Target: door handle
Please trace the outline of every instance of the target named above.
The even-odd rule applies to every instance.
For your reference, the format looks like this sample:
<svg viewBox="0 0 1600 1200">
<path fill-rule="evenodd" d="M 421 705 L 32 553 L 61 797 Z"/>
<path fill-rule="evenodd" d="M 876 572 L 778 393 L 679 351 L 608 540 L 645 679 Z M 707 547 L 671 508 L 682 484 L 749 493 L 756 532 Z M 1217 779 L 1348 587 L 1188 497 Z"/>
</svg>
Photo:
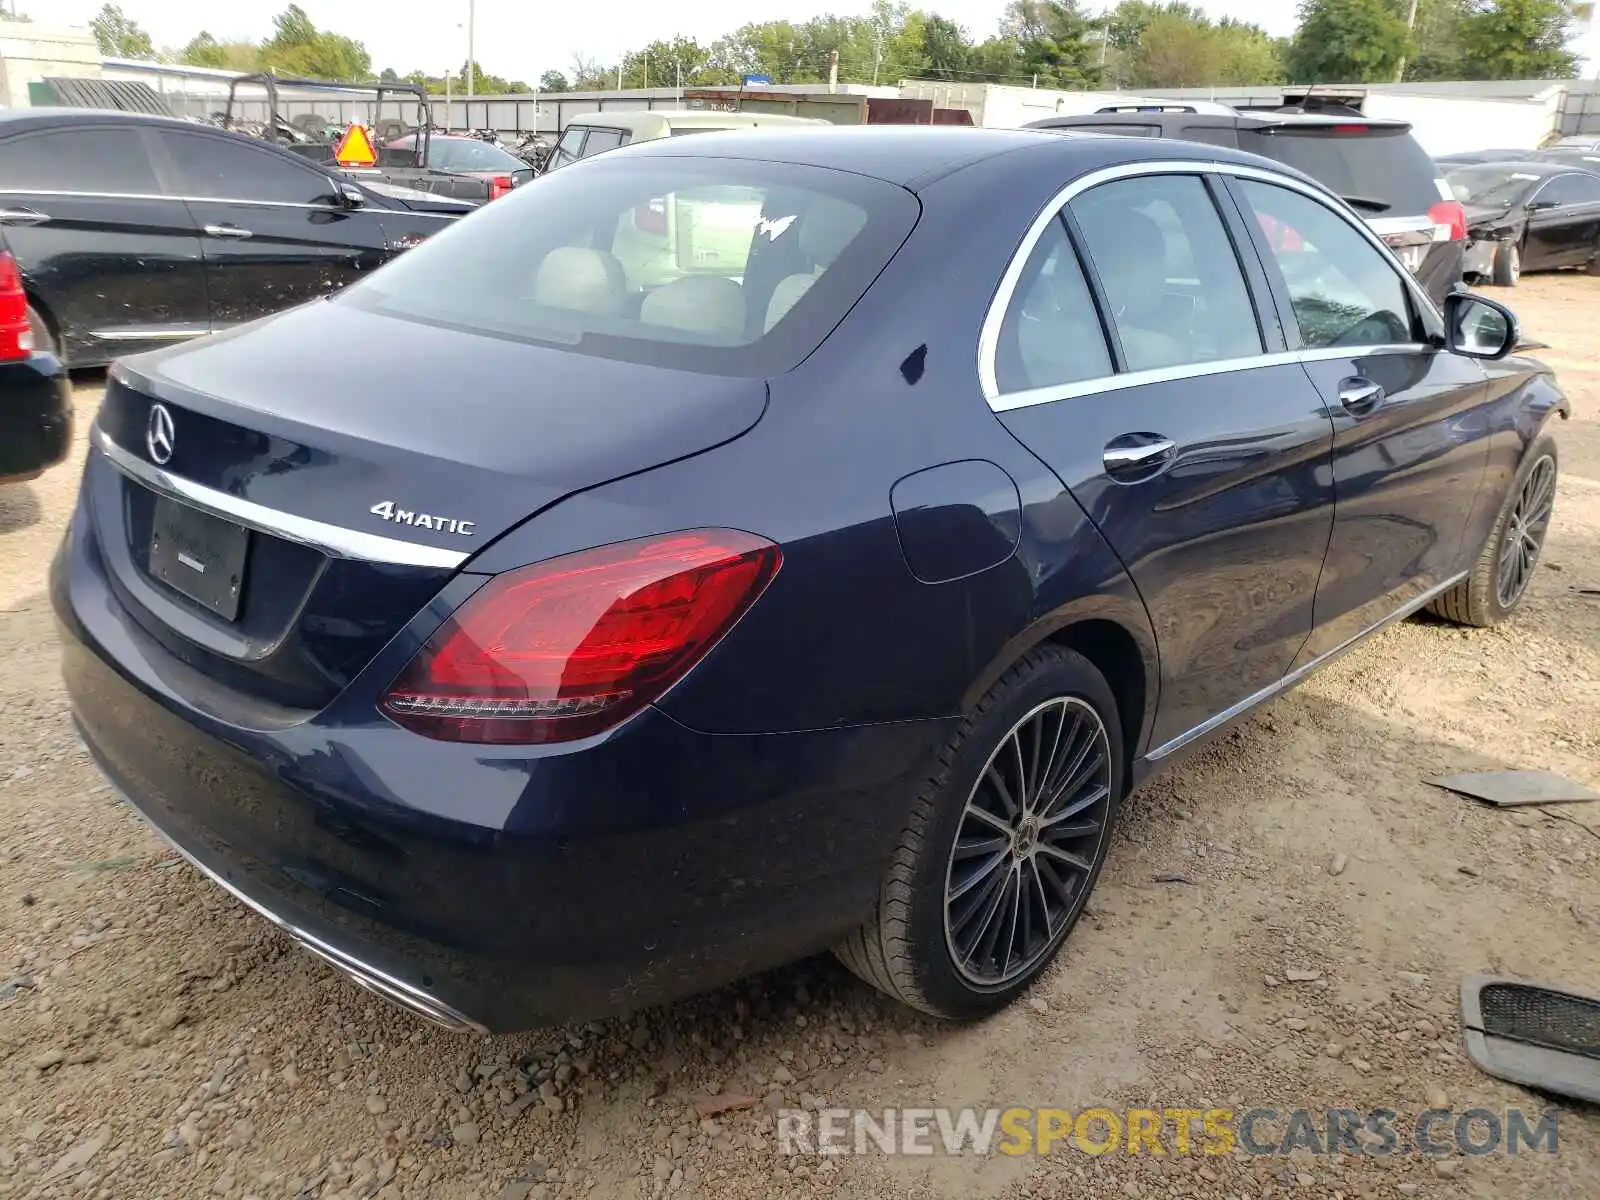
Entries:
<svg viewBox="0 0 1600 1200">
<path fill-rule="evenodd" d="M 1386 397 L 1385 390 L 1381 385 L 1360 377 L 1352 377 L 1341 381 L 1338 390 L 1339 403 L 1352 415 L 1367 415 L 1380 406 Z"/>
<path fill-rule="evenodd" d="M 208 236 L 240 240 L 252 237 L 252 232 L 234 225 L 206 225 L 203 230 Z"/>
<path fill-rule="evenodd" d="M 1120 436 L 1107 445 L 1103 453 L 1103 465 L 1107 474 L 1118 479 L 1143 478 L 1154 474 L 1172 462 L 1176 454 L 1176 442 L 1155 434 L 1137 433 Z"/>
<path fill-rule="evenodd" d="M 0 211 L 0 224 L 9 225 L 36 225 L 50 221 L 51 217 L 47 214 L 26 208 L 8 208 Z"/>
</svg>

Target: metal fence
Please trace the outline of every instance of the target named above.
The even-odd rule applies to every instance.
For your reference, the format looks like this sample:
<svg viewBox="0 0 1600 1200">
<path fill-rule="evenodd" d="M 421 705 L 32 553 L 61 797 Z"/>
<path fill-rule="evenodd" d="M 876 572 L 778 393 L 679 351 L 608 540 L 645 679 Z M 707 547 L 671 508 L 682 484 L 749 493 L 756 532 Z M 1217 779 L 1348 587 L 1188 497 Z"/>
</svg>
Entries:
<svg viewBox="0 0 1600 1200">
<path fill-rule="evenodd" d="M 1559 132 L 1564 136 L 1584 134 L 1593 134 L 1600 138 L 1600 90 L 1593 81 L 1583 80 L 1570 83 L 1562 98 Z"/>
<path fill-rule="evenodd" d="M 635 111 L 684 108 L 679 92 L 544 93 L 484 98 L 430 96 L 434 122 L 453 130 L 492 129 L 507 137 L 538 131 L 554 137 L 577 117 L 598 112 Z M 313 114 L 340 126 L 355 121 L 375 123 L 387 120 L 415 123 L 415 103 L 406 99 L 386 100 L 380 111 L 375 101 L 303 92 L 286 87 L 279 90 L 279 115 L 290 122 Z M 176 116 L 204 118 L 223 111 L 227 103 L 226 89 L 201 92 L 164 91 L 164 98 Z M 268 118 L 266 101 L 259 88 L 241 87 L 235 106 L 236 119 L 263 122 Z"/>
</svg>

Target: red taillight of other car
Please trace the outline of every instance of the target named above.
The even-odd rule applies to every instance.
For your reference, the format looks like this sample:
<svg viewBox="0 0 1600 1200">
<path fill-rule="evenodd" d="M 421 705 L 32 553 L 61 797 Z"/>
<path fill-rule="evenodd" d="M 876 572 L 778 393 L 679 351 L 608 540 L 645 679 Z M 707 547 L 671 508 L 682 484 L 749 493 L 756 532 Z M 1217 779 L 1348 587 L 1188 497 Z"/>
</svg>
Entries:
<svg viewBox="0 0 1600 1200">
<path fill-rule="evenodd" d="M 489 181 L 489 200 L 496 200 L 508 194 L 514 187 L 514 180 L 509 176 L 496 176 Z"/>
<path fill-rule="evenodd" d="M 1462 205 L 1459 201 L 1451 200 L 1434 204 L 1429 210 L 1428 215 L 1435 227 L 1437 241 L 1454 241 L 1463 240 L 1467 237 L 1466 216 Z"/>
<path fill-rule="evenodd" d="M 19 270 L 12 253 L 0 250 L 0 361 L 13 361 L 27 358 L 33 350 L 33 337 L 27 314 L 27 302 Z"/>
<path fill-rule="evenodd" d="M 540 744 L 583 738 L 609 729 L 654 701 L 694 666 L 759 597 L 782 563 L 780 548 L 763 538 L 732 530 L 693 530 L 586 550 L 502 574 L 484 585 L 439 629 L 396 680 L 380 703 L 384 712 L 400 726 L 439 740 L 488 744 Z"/>
<path fill-rule="evenodd" d="M 666 200 L 662 198 L 655 198 L 635 208 L 633 220 L 635 228 L 641 232 L 664 236 L 668 231 Z"/>
</svg>

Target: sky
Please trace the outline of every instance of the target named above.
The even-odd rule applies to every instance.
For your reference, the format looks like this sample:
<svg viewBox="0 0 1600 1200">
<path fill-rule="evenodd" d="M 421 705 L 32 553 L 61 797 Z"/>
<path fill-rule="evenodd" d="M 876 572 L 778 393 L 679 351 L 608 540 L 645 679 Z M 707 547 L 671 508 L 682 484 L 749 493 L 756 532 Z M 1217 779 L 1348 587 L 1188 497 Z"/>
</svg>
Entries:
<svg viewBox="0 0 1600 1200">
<path fill-rule="evenodd" d="M 437 74 L 458 67 L 466 60 L 468 3 L 475 3 L 475 45 L 477 62 L 490 74 L 532 81 L 549 68 L 570 74 L 575 55 L 607 63 L 653 40 L 685 33 L 705 43 L 746 23 L 783 18 L 800 21 L 827 12 L 843 14 L 868 11 L 868 0 L 696 0 L 691 4 L 664 4 L 657 0 L 608 0 L 598 20 L 589 5 L 568 1 L 535 5 L 513 0 L 299 0 L 316 25 L 363 40 L 377 69 L 392 67 L 403 73 L 418 69 Z M 221 40 L 260 40 L 271 33 L 273 18 L 290 0 L 229 0 L 220 6 L 213 0 L 120 0 L 124 13 L 147 29 L 158 47 L 180 47 L 202 28 Z M 1201 0 L 1200 5 L 1216 17 L 1225 15 L 1257 23 L 1276 36 L 1294 31 L 1294 0 Z M 920 5 L 955 20 L 979 37 L 989 36 L 997 25 L 1006 0 L 928 0 Z M 86 24 L 104 0 L 16 0 L 20 11 L 53 23 Z M 1592 60 L 1600 51 L 1600 38 L 1592 31 L 1576 47 Z"/>
</svg>

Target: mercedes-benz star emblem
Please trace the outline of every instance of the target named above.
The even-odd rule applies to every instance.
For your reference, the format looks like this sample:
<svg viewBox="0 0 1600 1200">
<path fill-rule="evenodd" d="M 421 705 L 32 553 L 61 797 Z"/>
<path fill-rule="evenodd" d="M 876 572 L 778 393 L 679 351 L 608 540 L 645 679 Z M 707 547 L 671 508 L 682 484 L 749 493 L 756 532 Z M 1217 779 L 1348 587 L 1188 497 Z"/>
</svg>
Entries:
<svg viewBox="0 0 1600 1200">
<path fill-rule="evenodd" d="M 157 403 L 151 406 L 148 419 L 146 441 L 151 460 L 158 465 L 165 465 L 171 458 L 174 450 L 175 438 L 174 420 L 170 412 L 163 404 Z"/>
</svg>

